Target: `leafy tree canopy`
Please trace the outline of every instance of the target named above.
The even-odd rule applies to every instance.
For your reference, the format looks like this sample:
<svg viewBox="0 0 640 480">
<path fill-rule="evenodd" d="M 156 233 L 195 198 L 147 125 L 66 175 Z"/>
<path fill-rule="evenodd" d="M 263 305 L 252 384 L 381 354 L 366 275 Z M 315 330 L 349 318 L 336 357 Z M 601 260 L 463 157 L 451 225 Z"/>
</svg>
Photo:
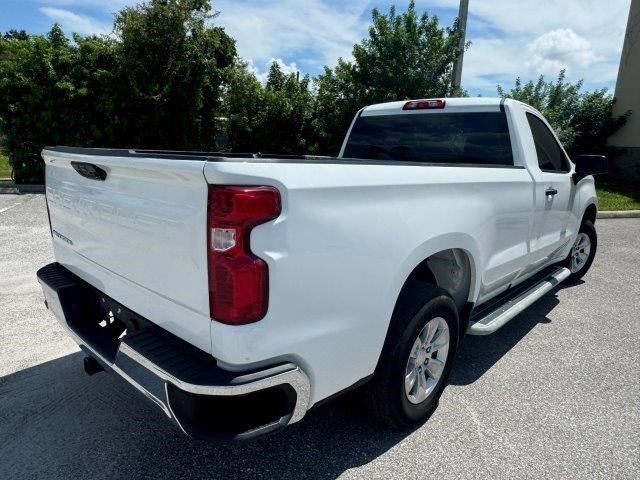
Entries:
<svg viewBox="0 0 640 480">
<path fill-rule="evenodd" d="M 310 89 L 310 77 L 304 76 L 301 80 L 296 73 L 285 74 L 276 62 L 272 63 L 264 87 L 252 72 L 248 71 L 246 64 L 238 62 L 230 70 L 228 89 L 224 97 L 226 114 L 229 120 L 230 148 L 235 151 L 294 154 L 308 153 L 311 148 L 308 139 L 312 136 L 309 130 L 314 103 L 313 95 Z"/>
<path fill-rule="evenodd" d="M 45 35 L 26 36 L 15 33 L 0 39 L 0 129 L 4 137 L 4 147 L 9 155 L 9 160 L 13 167 L 15 180 L 20 183 L 41 182 L 43 166 L 38 153 L 45 144 L 92 145 L 110 141 L 110 120 L 113 108 L 111 90 L 113 71 L 116 65 L 112 40 L 104 38 L 76 36 L 72 44 L 57 24 Z"/>
<path fill-rule="evenodd" d="M 581 92 L 583 82 L 571 83 L 566 80 L 565 70 L 562 70 L 555 81 L 546 81 L 541 75 L 536 82 L 530 81 L 523 84 L 520 78 L 516 79 L 514 87 L 507 91 L 500 84 L 497 89 L 498 96 L 512 98 L 527 103 L 540 111 L 554 128 L 566 149 L 572 154 L 605 154 L 607 150 L 606 142 L 608 137 L 622 126 L 631 112 L 614 118 L 612 114 L 614 99 L 605 88 L 588 92 Z"/>
<path fill-rule="evenodd" d="M 67 37 L 56 24 L 46 36 L 11 31 L 0 38 L 0 129 L 16 183 L 35 183 L 43 181 L 43 165 L 38 154 L 45 145 L 56 144 L 86 146 L 133 147 L 185 149 L 214 149 L 219 128 L 217 117 L 220 113 L 222 91 L 228 69 L 236 56 L 235 43 L 221 28 L 209 26 L 211 4 L 206 0 L 151 0 L 134 7 L 126 8 L 117 15 L 112 36 Z"/>
<path fill-rule="evenodd" d="M 47 144 L 104 147 L 211 150 L 225 148 L 238 152 L 337 154 L 353 116 L 360 108 L 373 103 L 405 99 L 466 95 L 452 86 L 453 64 L 459 53 L 460 30 L 457 22 L 443 28 L 435 16 L 417 12 L 413 0 L 405 11 L 398 13 L 393 6 L 385 14 L 374 8 L 368 35 L 353 48 L 352 60 L 339 59 L 334 68 L 327 67 L 315 78 L 286 72 L 274 61 L 263 84 L 236 54 L 235 43 L 221 27 L 214 26 L 210 0 L 149 0 L 137 6 L 124 8 L 116 16 L 112 35 L 68 38 L 56 24 L 47 35 L 32 35 L 14 29 L 0 36 L 0 138 L 11 162 L 15 180 L 20 183 L 39 183 L 44 179 L 40 150 Z M 626 117 L 611 118 L 613 99 L 605 90 L 582 92 L 582 82 L 571 84 L 562 71 L 557 80 L 522 83 L 519 78 L 509 92 L 499 86 L 498 95 L 513 97 L 535 106 L 547 117 L 571 152 L 601 153 L 606 148 L 606 138 L 622 125 Z"/>
<path fill-rule="evenodd" d="M 225 69 L 231 65 L 235 56 L 235 42 L 219 27 L 210 27 L 205 22 L 212 17 L 209 0 L 153 0 L 138 6 L 125 8 L 116 16 L 115 31 L 120 40 L 115 46 L 119 62 L 118 77 L 120 112 L 123 118 L 119 135 L 127 144 L 143 147 L 173 149 L 204 149 L 213 147 L 217 128 L 215 118 L 219 114 L 221 91 Z"/>
<path fill-rule="evenodd" d="M 417 14 L 413 0 L 405 12 L 398 14 L 393 6 L 386 15 L 376 9 L 372 10 L 372 24 L 369 29 L 369 36 L 353 47 L 353 61 L 339 59 L 337 66 L 333 69 L 326 67 L 316 80 L 317 98 L 317 110 L 314 116 L 314 130 L 318 132 L 317 149 L 320 153 L 336 154 L 342 141 L 344 133 L 357 110 L 368 104 L 412 98 L 440 97 L 465 94 L 452 88 L 453 63 L 460 53 L 459 46 L 461 32 L 456 20 L 452 27 L 441 28 L 437 16 L 430 16 L 426 13 Z"/>
</svg>

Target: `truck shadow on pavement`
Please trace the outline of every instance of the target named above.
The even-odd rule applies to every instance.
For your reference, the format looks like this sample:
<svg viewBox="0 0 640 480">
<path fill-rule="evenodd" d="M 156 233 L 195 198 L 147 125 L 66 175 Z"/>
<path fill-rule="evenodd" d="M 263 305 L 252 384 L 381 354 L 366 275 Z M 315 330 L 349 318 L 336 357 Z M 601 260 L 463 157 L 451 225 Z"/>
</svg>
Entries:
<svg viewBox="0 0 640 480">
<path fill-rule="evenodd" d="M 467 335 L 460 344 L 456 361 L 453 367 L 450 384 L 455 385 L 468 385 L 473 383 L 481 377 L 533 329 L 540 324 L 547 324 L 551 322 L 547 315 L 560 303 L 556 295 L 558 290 L 566 287 L 560 286 L 541 298 L 495 333 L 487 336 L 475 336 Z"/>
<path fill-rule="evenodd" d="M 146 404 L 124 381 L 112 375 L 101 373 L 88 378 L 81 367 L 84 354 L 78 352 L 21 371 L 0 379 L 0 477 L 10 479 L 30 478 L 64 479 L 141 478 L 201 479 L 242 478 L 336 478 L 349 469 L 369 463 L 397 444 L 411 432 L 387 430 L 371 420 L 351 395 L 346 395 L 309 412 L 305 418 L 276 435 L 241 444 L 214 444 L 188 438 L 169 422 L 163 413 Z"/>
<path fill-rule="evenodd" d="M 231 445 L 213 444 L 190 439 L 178 431 L 160 412 L 145 404 L 122 379 L 103 373 L 88 378 L 82 371 L 83 354 L 79 352 L 0 378 L 0 470 L 4 478 L 246 478 L 335 478 L 349 469 L 369 463 L 402 441 L 411 431 L 394 431 L 378 425 L 356 400 L 359 392 L 350 393 L 309 412 L 303 420 L 278 434 L 247 443 Z M 538 324 L 550 322 L 547 315 L 559 302 L 553 293 L 544 297 L 494 335 L 487 337 L 467 337 L 461 345 L 452 376 L 452 385 L 468 385 L 477 380 Z"/>
</svg>

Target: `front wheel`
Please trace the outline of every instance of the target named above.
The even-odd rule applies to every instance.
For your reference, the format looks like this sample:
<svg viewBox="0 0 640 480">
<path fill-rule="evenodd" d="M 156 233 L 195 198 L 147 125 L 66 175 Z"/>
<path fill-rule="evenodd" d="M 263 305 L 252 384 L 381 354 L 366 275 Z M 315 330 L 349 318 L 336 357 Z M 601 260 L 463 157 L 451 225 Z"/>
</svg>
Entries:
<svg viewBox="0 0 640 480">
<path fill-rule="evenodd" d="M 432 285 L 425 284 L 414 288 L 410 295 L 405 295 L 405 304 L 396 307 L 382 354 L 372 385 L 372 398 L 374 410 L 386 424 L 396 427 L 407 427 L 427 419 L 435 409 L 443 390 L 447 384 L 456 351 L 458 340 L 458 315 L 454 301 L 444 290 Z"/>
<path fill-rule="evenodd" d="M 570 253 L 566 261 L 566 266 L 570 269 L 571 274 L 567 279 L 567 283 L 576 283 L 589 269 L 595 257 L 597 246 L 597 236 L 595 227 L 591 221 L 585 220 L 581 226 L 579 232 L 573 245 Z"/>
</svg>

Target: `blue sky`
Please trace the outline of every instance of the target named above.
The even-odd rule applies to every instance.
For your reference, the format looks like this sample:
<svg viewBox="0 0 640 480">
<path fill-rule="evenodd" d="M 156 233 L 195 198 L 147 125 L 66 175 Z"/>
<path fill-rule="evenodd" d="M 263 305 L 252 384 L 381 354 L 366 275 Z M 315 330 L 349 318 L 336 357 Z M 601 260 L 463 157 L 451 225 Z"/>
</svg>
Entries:
<svg viewBox="0 0 640 480">
<path fill-rule="evenodd" d="M 534 80 L 540 73 L 553 78 L 561 68 L 565 68 L 571 80 L 584 79 L 586 88 L 614 88 L 630 0 L 471 0 L 467 38 L 473 43 L 464 58 L 463 85 L 471 94 L 494 95 L 496 83 L 511 86 L 516 76 Z M 406 8 L 407 1 L 331 0 L 216 0 L 213 8 L 221 13 L 213 22 L 224 27 L 236 39 L 239 54 L 248 61 L 259 76 L 263 77 L 271 61 L 277 61 L 287 70 L 316 74 L 321 71 L 323 65 L 334 65 L 339 57 L 350 58 L 352 45 L 366 35 L 371 9 L 376 6 L 384 11 L 393 2 L 400 9 Z M 54 22 L 59 22 L 67 33 L 110 33 L 114 13 L 124 6 L 135 4 L 137 0 L 0 0 L 0 31 L 16 28 L 36 33 L 45 33 Z M 443 25 L 450 25 L 457 13 L 458 0 L 417 0 L 417 8 L 438 15 Z"/>
</svg>

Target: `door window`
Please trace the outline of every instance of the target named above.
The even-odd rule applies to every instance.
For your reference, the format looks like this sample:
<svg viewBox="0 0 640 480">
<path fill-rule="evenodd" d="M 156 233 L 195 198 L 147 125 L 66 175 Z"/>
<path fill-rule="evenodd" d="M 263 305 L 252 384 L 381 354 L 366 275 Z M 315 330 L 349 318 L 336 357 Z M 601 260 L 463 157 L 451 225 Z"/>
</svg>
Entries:
<svg viewBox="0 0 640 480">
<path fill-rule="evenodd" d="M 569 166 L 565 155 L 559 144 L 550 130 L 537 116 L 527 113 L 527 119 L 530 126 L 534 141 L 536 150 L 539 167 L 542 171 L 556 173 L 565 173 L 569 171 Z"/>
</svg>

